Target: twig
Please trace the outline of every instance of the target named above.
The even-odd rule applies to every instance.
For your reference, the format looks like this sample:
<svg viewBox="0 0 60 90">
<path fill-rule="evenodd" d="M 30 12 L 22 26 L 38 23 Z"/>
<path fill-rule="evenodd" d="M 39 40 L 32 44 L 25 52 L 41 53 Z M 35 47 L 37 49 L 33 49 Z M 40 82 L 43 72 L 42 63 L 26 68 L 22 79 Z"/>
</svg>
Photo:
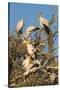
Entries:
<svg viewBox="0 0 60 90">
<path fill-rule="evenodd" d="M 35 38 L 38 32 L 36 32 L 32 40 Z"/>
<path fill-rule="evenodd" d="M 45 66 L 47 63 L 49 59 L 47 60 L 46 60 L 43 66 Z"/>
<path fill-rule="evenodd" d="M 57 66 L 53 67 L 52 66 L 48 66 L 47 69 L 51 68 L 54 69 L 58 69 L 58 67 Z"/>
<path fill-rule="evenodd" d="M 58 35 L 58 31 L 55 31 L 53 34 L 53 36 L 54 38 L 57 33 Z"/>
<path fill-rule="evenodd" d="M 55 48 L 54 48 L 50 51 L 52 52 L 56 50 L 57 49 L 59 48 L 57 47 Z"/>
<path fill-rule="evenodd" d="M 53 15 L 49 23 L 50 26 L 56 22 L 57 18 L 57 16 Z"/>
<path fill-rule="evenodd" d="M 19 75 L 17 76 L 11 80 L 10 81 L 12 82 L 16 80 L 18 78 L 22 77 L 24 75 Z"/>
<path fill-rule="evenodd" d="M 49 75 L 51 73 L 49 72 L 48 72 L 44 69 L 43 70 L 46 74 L 46 71 Z"/>
</svg>

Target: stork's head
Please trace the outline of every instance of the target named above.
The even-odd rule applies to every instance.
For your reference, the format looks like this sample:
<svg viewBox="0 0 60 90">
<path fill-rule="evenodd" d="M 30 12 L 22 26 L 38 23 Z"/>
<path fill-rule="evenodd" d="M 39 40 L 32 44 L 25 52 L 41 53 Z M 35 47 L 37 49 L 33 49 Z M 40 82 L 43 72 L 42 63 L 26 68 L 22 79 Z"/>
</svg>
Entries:
<svg viewBox="0 0 60 90">
<path fill-rule="evenodd" d="M 42 15 L 43 17 L 42 12 L 38 12 L 38 18 L 42 17 Z"/>
</svg>

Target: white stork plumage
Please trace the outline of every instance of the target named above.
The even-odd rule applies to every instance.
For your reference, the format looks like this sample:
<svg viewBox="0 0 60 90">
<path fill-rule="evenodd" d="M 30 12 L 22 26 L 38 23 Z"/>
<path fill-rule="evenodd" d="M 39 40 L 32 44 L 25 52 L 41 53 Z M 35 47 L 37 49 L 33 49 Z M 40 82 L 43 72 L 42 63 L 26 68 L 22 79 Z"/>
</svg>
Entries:
<svg viewBox="0 0 60 90">
<path fill-rule="evenodd" d="M 29 36 L 33 31 L 40 30 L 40 28 L 32 25 L 30 26 L 28 26 L 26 30 L 26 36 Z"/>
<path fill-rule="evenodd" d="M 40 64 L 41 63 L 37 60 L 34 60 L 33 62 L 32 58 L 28 55 L 26 55 L 26 59 L 24 60 L 23 60 L 22 64 L 23 68 L 25 71 L 23 75 L 24 75 L 24 76 L 29 74 L 31 72 L 35 72 L 38 68 Z M 37 67 L 35 66 L 33 65 L 37 65 Z"/>
<path fill-rule="evenodd" d="M 36 49 L 32 44 L 28 43 L 27 46 L 27 53 L 33 58 L 35 58 L 35 55 Z"/>
<path fill-rule="evenodd" d="M 22 62 L 23 69 L 25 69 L 27 71 L 23 74 L 26 75 L 30 72 L 29 71 L 33 65 L 32 62 L 31 57 L 26 55 L 26 59 Z"/>
<path fill-rule="evenodd" d="M 50 29 L 49 28 L 49 21 L 40 14 L 39 14 L 38 18 L 39 18 L 40 25 L 43 29 L 44 27 L 44 29 L 49 36 Z"/>
<path fill-rule="evenodd" d="M 21 34 L 22 32 L 22 28 L 23 30 L 24 22 L 22 18 L 20 21 L 19 20 L 16 26 L 16 32 Z"/>
<path fill-rule="evenodd" d="M 31 43 L 29 40 L 24 40 L 23 43 L 24 44 L 27 46 L 27 53 L 31 56 L 29 57 L 35 58 L 35 55 L 36 49 Z"/>
</svg>

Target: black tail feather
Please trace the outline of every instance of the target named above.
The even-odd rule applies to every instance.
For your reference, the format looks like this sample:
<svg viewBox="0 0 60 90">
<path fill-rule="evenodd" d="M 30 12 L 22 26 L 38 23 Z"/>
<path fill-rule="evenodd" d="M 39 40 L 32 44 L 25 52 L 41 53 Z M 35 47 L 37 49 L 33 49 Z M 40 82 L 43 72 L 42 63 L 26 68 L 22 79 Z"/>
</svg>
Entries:
<svg viewBox="0 0 60 90">
<path fill-rule="evenodd" d="M 42 25 L 44 25 L 44 29 L 49 36 L 50 29 L 49 28 L 49 27 L 44 24 Z"/>
<path fill-rule="evenodd" d="M 41 30 L 39 29 L 41 28 L 37 27 L 33 30 Z"/>
</svg>

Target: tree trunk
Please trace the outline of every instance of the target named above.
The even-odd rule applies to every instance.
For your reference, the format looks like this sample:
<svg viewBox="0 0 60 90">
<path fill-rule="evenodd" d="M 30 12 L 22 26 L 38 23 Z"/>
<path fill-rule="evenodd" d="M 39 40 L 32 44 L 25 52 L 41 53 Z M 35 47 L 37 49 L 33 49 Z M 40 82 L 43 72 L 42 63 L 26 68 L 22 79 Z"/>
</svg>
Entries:
<svg viewBox="0 0 60 90">
<path fill-rule="evenodd" d="M 54 46 L 53 38 L 53 34 L 54 33 L 50 32 L 48 38 L 48 52 L 51 53 L 51 49 L 52 50 Z"/>
</svg>

